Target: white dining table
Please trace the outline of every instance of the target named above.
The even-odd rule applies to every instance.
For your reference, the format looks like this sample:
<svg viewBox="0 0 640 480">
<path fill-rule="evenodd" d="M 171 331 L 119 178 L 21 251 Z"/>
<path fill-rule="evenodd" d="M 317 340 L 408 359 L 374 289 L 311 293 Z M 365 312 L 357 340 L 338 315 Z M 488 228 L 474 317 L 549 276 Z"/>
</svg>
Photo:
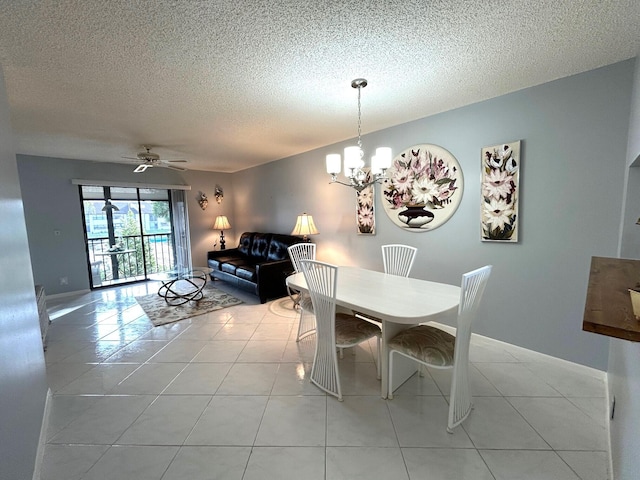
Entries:
<svg viewBox="0 0 640 480">
<path fill-rule="evenodd" d="M 382 323 L 382 353 L 381 357 L 382 375 L 381 396 L 387 398 L 388 366 L 388 354 L 387 347 L 388 341 L 401 331 L 415 325 L 431 321 L 445 322 L 456 321 L 460 296 L 460 286 L 452 285 L 406 277 L 402 277 L 352 266 L 339 266 L 337 274 L 336 305 L 342 309 L 347 309 L 380 319 Z M 399 355 L 397 362 L 394 358 L 394 390 L 416 372 L 416 363 Z M 286 282 L 291 288 L 308 292 L 307 286 L 303 273 L 297 273 L 287 277 Z"/>
</svg>

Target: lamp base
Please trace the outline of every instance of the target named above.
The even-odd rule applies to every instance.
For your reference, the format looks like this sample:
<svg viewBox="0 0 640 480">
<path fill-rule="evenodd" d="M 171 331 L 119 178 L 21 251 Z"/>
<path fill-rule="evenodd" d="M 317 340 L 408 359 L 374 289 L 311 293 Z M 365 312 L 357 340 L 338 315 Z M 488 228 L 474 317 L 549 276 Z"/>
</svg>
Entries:
<svg viewBox="0 0 640 480">
<path fill-rule="evenodd" d="M 225 250 L 226 249 L 225 242 L 224 233 L 225 232 L 221 231 L 220 244 L 220 248 L 221 250 Z"/>
</svg>

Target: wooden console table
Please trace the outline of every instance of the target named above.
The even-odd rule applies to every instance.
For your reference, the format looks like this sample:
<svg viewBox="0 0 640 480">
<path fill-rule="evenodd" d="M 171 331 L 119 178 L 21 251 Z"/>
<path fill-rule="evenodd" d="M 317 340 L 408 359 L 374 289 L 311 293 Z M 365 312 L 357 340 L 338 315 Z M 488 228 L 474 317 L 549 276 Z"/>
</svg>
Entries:
<svg viewBox="0 0 640 480">
<path fill-rule="evenodd" d="M 640 320 L 636 319 L 633 313 L 629 292 L 629 288 L 640 286 L 640 260 L 599 257 L 592 257 L 588 287 L 583 320 L 583 330 L 599 334 L 636 342 L 640 342 Z"/>
</svg>

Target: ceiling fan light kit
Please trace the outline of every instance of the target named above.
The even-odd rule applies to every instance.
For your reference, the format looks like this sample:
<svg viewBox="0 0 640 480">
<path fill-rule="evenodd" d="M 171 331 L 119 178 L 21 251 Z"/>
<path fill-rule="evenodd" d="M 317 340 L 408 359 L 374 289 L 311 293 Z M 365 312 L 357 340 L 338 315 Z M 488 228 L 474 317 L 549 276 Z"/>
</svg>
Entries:
<svg viewBox="0 0 640 480">
<path fill-rule="evenodd" d="M 149 145 L 143 145 L 144 150 L 146 151 L 137 153 L 135 157 L 122 157 L 122 158 L 140 161 L 141 163 L 133 170 L 135 174 L 145 172 L 147 168 L 158 167 L 162 167 L 180 171 L 186 171 L 186 168 L 179 167 L 171 164 L 174 163 L 186 163 L 186 160 L 161 160 L 159 155 L 150 151 L 152 147 Z"/>
</svg>

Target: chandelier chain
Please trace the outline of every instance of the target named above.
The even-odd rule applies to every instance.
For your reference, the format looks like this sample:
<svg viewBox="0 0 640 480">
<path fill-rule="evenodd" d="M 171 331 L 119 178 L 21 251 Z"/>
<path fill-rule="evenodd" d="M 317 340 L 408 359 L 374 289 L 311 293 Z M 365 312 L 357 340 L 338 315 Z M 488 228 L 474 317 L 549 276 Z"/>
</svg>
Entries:
<svg viewBox="0 0 640 480">
<path fill-rule="evenodd" d="M 363 157 L 362 145 L 361 138 L 361 92 L 362 86 L 359 85 L 357 88 L 358 90 L 358 146 L 360 149 L 360 154 L 361 160 Z"/>
</svg>

